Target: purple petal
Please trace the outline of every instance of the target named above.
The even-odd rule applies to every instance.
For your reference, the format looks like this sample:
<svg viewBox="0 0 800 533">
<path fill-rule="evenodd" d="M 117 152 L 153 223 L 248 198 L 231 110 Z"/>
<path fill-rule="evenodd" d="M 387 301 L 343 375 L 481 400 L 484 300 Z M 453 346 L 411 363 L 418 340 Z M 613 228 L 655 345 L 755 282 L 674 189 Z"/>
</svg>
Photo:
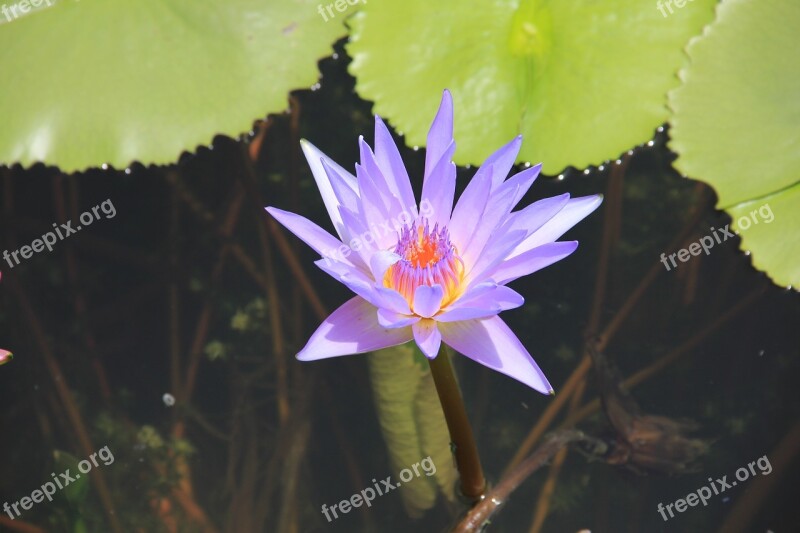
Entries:
<svg viewBox="0 0 800 533">
<path fill-rule="evenodd" d="M 505 233 L 499 232 L 499 235 L 492 235 L 488 243 L 477 258 L 474 264 L 469 269 L 464 279 L 464 283 L 468 285 L 485 281 L 489 276 L 488 272 L 493 272 L 497 266 L 504 262 L 511 253 L 528 235 L 525 231 L 518 230 Z"/>
<path fill-rule="evenodd" d="M 472 178 L 461 195 L 454 209 L 448 228 L 453 242 L 460 250 L 464 250 L 469 242 L 480 220 L 479 214 L 483 212 L 490 196 L 491 186 L 491 172 L 489 171 L 481 177 L 476 176 Z"/>
<path fill-rule="evenodd" d="M 336 257 L 336 252 L 343 243 L 309 220 L 299 215 L 273 207 L 264 208 L 279 222 L 323 257 Z M 340 260 L 345 263 L 352 265 L 352 263 L 345 258 L 343 256 Z"/>
<path fill-rule="evenodd" d="M 372 176 L 360 164 L 356 164 L 356 172 L 358 177 L 359 191 L 359 195 L 361 199 L 361 212 L 363 215 L 365 225 L 378 227 L 379 224 L 388 222 L 391 218 L 386 208 L 382 197 L 376 186 Z M 385 248 L 389 245 L 384 237 L 380 236 L 378 242 L 378 248 Z"/>
<path fill-rule="evenodd" d="M 515 335 L 498 316 L 490 318 L 438 324 L 444 342 L 462 354 L 483 365 L 513 378 L 545 394 L 553 394 L 553 389 L 541 370 Z"/>
<path fill-rule="evenodd" d="M 506 231 L 525 230 L 528 236 L 540 228 L 562 210 L 567 204 L 570 198 L 569 192 L 558 196 L 542 199 L 531 204 L 517 212 L 510 214 L 501 231 Z"/>
<path fill-rule="evenodd" d="M 492 184 L 491 191 L 494 192 L 503 182 L 514 164 L 522 142 L 522 135 L 518 136 L 489 156 L 484 162 L 473 178 L 474 179 L 481 177 L 485 174 L 491 177 Z"/>
<path fill-rule="evenodd" d="M 325 172 L 329 179 L 332 189 L 337 200 L 340 205 L 348 209 L 354 213 L 359 213 L 360 201 L 358 194 L 357 182 L 355 190 L 351 188 L 343 174 L 334 167 L 331 164 L 326 158 L 322 158 L 321 163 Z"/>
<path fill-rule="evenodd" d="M 441 285 L 437 284 L 432 286 L 422 285 L 417 287 L 414 294 L 413 309 L 414 313 L 425 318 L 430 318 L 440 310 L 442 300 L 444 295 L 444 291 Z"/>
<path fill-rule="evenodd" d="M 449 310 L 435 317 L 435 320 L 440 323 L 458 322 L 475 319 L 483 319 L 498 315 L 498 314 L 504 310 L 496 307 L 477 308 L 471 307 L 462 307 Z"/>
<path fill-rule="evenodd" d="M 382 250 L 373 254 L 370 258 L 370 268 L 374 279 L 377 283 L 381 283 L 388 268 L 389 268 L 402 258 L 398 254 L 388 251 Z"/>
<path fill-rule="evenodd" d="M 311 143 L 305 140 L 301 140 L 300 143 L 309 165 L 329 216 L 338 234 L 342 237 L 343 222 L 339 217 L 338 209 L 339 201 L 337 198 L 328 176 L 321 162 L 324 159 L 333 168 L 339 172 L 344 179 L 346 185 L 355 191 L 356 187 L 355 178 L 345 170 L 327 157 Z"/>
<path fill-rule="evenodd" d="M 339 210 L 350 240 L 345 244 L 350 251 L 349 257 L 352 257 L 351 261 L 365 273 L 369 272 L 369 259 L 373 253 L 377 252 L 378 246 L 375 235 L 365 227 L 363 222 L 357 214 L 353 213 L 342 205 L 340 205 Z"/>
<path fill-rule="evenodd" d="M 337 261 L 331 261 L 328 257 L 314 262 L 319 268 L 344 285 L 353 292 L 377 307 L 383 307 L 383 298 L 378 294 L 373 280 L 356 268 Z"/>
<path fill-rule="evenodd" d="M 359 136 L 359 144 L 361 161 L 361 165 L 370 177 L 381 198 L 384 208 L 385 213 L 392 219 L 397 218 L 403 210 L 397 197 L 390 188 L 386 176 L 380 168 L 371 149 L 362 136 Z M 409 215 L 417 206 L 408 209 Z M 410 218 L 414 218 L 412 214 Z"/>
<path fill-rule="evenodd" d="M 413 314 L 406 299 L 397 291 L 393 289 L 378 286 L 375 289 L 379 297 L 380 307 L 402 314 Z"/>
<path fill-rule="evenodd" d="M 568 256 L 578 248 L 578 241 L 558 241 L 539 246 L 515 256 L 502 263 L 492 272 L 486 272 L 490 277 L 499 284 L 504 284 L 542 269 Z"/>
<path fill-rule="evenodd" d="M 512 253 L 512 257 L 526 251 L 556 240 L 576 224 L 595 210 L 602 202 L 602 195 L 589 196 L 570 199 L 560 212 L 543 225 L 518 246 L 516 250 Z"/>
<path fill-rule="evenodd" d="M 333 262 L 327 259 L 322 259 L 314 263 L 322 270 L 376 307 L 383 308 L 396 312 L 410 315 L 411 311 L 407 301 L 395 290 L 376 285 L 375 281 L 362 272 L 358 268 L 349 266 L 340 262 Z"/>
<path fill-rule="evenodd" d="M 435 358 L 438 354 L 442 339 L 442 336 L 438 329 L 436 321 L 428 319 L 424 319 L 412 325 L 413 336 L 417 344 L 425 356 L 430 359 Z"/>
<path fill-rule="evenodd" d="M 497 285 L 495 282 L 489 280 L 474 284 L 473 286 L 467 289 L 465 293 L 458 298 L 457 302 L 468 301 L 481 295 L 494 290 Z"/>
<path fill-rule="evenodd" d="M 538 176 L 542 167 L 541 163 L 524 170 L 516 174 L 500 185 L 497 192 L 499 192 L 506 188 L 518 188 L 516 193 L 512 202 L 512 208 L 518 204 L 521 199 L 522 199 Z"/>
<path fill-rule="evenodd" d="M 345 179 L 345 183 L 354 191 L 358 190 L 355 176 L 327 156 L 309 141 L 301 138 L 300 143 L 305 155 L 312 170 L 312 174 L 316 169 L 317 171 L 324 170 L 319 166 L 322 158 Z"/>
<path fill-rule="evenodd" d="M 431 227 L 437 224 L 441 227 L 449 223 L 454 200 L 456 177 L 456 166 L 451 160 L 453 149 L 448 149 L 423 184 L 421 207 L 423 213 L 430 209 L 431 215 L 427 217 Z"/>
<path fill-rule="evenodd" d="M 385 328 L 391 329 L 409 326 L 423 320 L 418 316 L 399 313 L 385 309 L 378 309 L 377 315 L 378 317 L 378 324 Z"/>
<path fill-rule="evenodd" d="M 502 285 L 489 281 L 477 285 L 469 290 L 458 299 L 450 308 L 465 307 L 480 307 L 484 306 L 488 307 L 493 305 L 497 302 L 504 302 L 511 306 L 504 309 L 509 309 L 521 306 L 524 302 L 524 298 L 514 290 Z"/>
<path fill-rule="evenodd" d="M 402 208 L 416 211 L 416 204 L 409 177 L 398 150 L 386 126 L 380 118 L 375 116 L 375 156 L 378 164 L 383 172 L 390 190 L 399 198 Z M 412 214 L 416 218 L 416 212 Z"/>
<path fill-rule="evenodd" d="M 376 308 L 358 296 L 348 301 L 328 316 L 311 337 L 307 344 L 297 355 L 298 360 L 307 361 L 371 351 L 405 343 L 413 338 L 411 327 L 392 329 L 383 328 L 378 324 Z"/>
<path fill-rule="evenodd" d="M 449 91 L 445 89 L 443 92 L 441 102 L 439 108 L 428 133 L 427 138 L 425 169 L 424 178 L 424 184 L 440 160 L 453 142 L 453 106 L 452 97 Z"/>
<path fill-rule="evenodd" d="M 374 154 L 362 135 L 358 138 L 360 161 L 361 165 L 368 171 L 373 178 L 377 187 L 383 196 L 392 194 L 390 190 L 385 176 L 383 172 L 380 168 L 375 158 Z"/>
<path fill-rule="evenodd" d="M 468 293 L 463 296 L 435 319 L 440 322 L 453 322 L 471 319 L 491 317 L 505 310 L 520 307 L 524 302 L 524 298 L 517 292 L 507 287 L 500 285 L 494 285 L 490 291 L 481 290 L 477 295 L 473 296 Z"/>
<path fill-rule="evenodd" d="M 499 190 L 491 195 L 483 212 L 479 214 L 475 213 L 473 216 L 480 221 L 473 234 L 468 244 L 462 253 L 462 258 L 467 268 L 471 270 L 486 246 L 490 238 L 509 214 L 512 208 L 512 203 L 517 190 L 509 189 Z"/>
</svg>

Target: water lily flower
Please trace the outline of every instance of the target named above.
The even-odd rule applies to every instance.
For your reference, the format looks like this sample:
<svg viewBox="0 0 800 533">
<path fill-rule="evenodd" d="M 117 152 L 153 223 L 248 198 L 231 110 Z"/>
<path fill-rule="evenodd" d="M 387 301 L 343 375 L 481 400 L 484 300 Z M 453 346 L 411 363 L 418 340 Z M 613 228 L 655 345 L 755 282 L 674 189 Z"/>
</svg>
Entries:
<svg viewBox="0 0 800 533">
<path fill-rule="evenodd" d="M 506 284 L 567 257 L 576 249 L 578 242 L 556 240 L 600 205 L 602 195 L 574 198 L 567 194 L 541 200 L 517 211 L 512 211 L 538 176 L 541 165 L 532 166 L 506 179 L 516 159 L 522 140 L 520 135 L 491 155 L 475 174 L 453 208 L 456 177 L 453 132 L 453 108 L 451 94 L 446 90 L 428 134 L 424 176 L 419 209 L 399 151 L 382 119 L 375 117 L 375 151 L 360 137 L 360 164 L 355 164 L 355 177 L 307 141 L 301 143 L 338 238 L 304 217 L 272 207 L 265 208 L 278 221 L 323 257 L 314 264 L 357 294 L 325 319 L 296 358 L 306 361 L 372 351 L 414 340 L 428 359 L 436 358 L 442 342 L 474 361 L 509 376 L 541 392 L 553 394 L 552 386 L 524 346 L 498 314 L 522 305 L 525 299 Z"/>
</svg>

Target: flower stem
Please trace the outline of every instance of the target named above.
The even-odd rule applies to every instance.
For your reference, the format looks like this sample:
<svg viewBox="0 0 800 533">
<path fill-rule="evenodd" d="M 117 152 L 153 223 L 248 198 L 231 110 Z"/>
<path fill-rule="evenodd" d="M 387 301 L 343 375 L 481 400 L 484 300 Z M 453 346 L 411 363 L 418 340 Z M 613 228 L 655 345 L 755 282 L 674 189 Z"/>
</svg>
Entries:
<svg viewBox="0 0 800 533">
<path fill-rule="evenodd" d="M 473 504 L 481 500 L 486 489 L 486 483 L 471 426 L 468 419 L 459 387 L 451 363 L 448 350 L 443 344 L 437 357 L 429 361 L 430 367 L 449 431 L 458 470 L 460 475 L 461 491 Z"/>
</svg>

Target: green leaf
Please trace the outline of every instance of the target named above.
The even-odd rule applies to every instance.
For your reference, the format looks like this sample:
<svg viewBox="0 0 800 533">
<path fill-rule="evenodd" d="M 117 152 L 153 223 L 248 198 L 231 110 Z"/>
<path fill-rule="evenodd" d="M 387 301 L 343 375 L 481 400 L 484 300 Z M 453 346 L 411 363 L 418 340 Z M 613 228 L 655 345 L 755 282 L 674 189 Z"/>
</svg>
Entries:
<svg viewBox="0 0 800 533">
<path fill-rule="evenodd" d="M 800 57 L 797 52 L 797 31 L 800 26 L 800 3 L 777 0 L 724 0 L 719 6 L 716 20 L 701 37 L 691 42 L 687 49 L 691 62 L 680 74 L 684 85 L 670 93 L 669 103 L 672 110 L 670 148 L 679 155 L 674 164 L 685 175 L 707 182 L 717 191 L 719 208 L 727 210 L 742 238 L 742 247 L 752 252 L 754 266 L 765 271 L 780 285 L 800 285 L 800 216 L 797 211 L 800 179 Z M 753 225 L 752 212 L 763 207 L 774 212 L 774 223 Z M 745 229 L 739 223 L 743 216 L 751 221 L 751 226 Z"/>
<path fill-rule="evenodd" d="M 30 165 L 39 160 L 70 172 L 107 163 L 122 169 L 134 161 L 159 164 L 174 162 L 181 153 L 210 143 L 216 134 L 235 136 L 250 130 L 255 120 L 286 109 L 289 90 L 309 87 L 318 79 L 317 59 L 330 53 L 332 43 L 345 32 L 340 19 L 327 22 L 318 14 L 315 0 L 247 0 L 217 1 L 139 0 L 95 1 L 53 0 L 14 20 L 0 12 L 0 67 L 3 78 L 3 96 L 0 100 L 0 163 Z"/>
<path fill-rule="evenodd" d="M 449 448 L 449 435 L 427 361 L 420 361 L 418 351 L 413 343 L 406 344 L 376 351 L 368 355 L 370 375 L 376 408 L 396 481 L 399 471 L 417 463 L 430 456 L 436 468 L 436 475 L 429 477 L 418 467 L 420 475 L 401 485 L 400 492 L 407 511 L 411 516 L 418 516 L 435 504 L 439 489 L 449 501 L 454 499 L 453 489 L 457 474 Z"/>
<path fill-rule="evenodd" d="M 553 175 L 569 165 L 581 168 L 613 158 L 626 150 L 651 138 L 655 129 L 667 119 L 666 92 L 678 84 L 675 74 L 684 60 L 682 48 L 713 16 L 713 0 L 695 0 L 662 16 L 655 2 L 578 0 L 490 0 L 468 4 L 458 0 L 382 0 L 366 4 L 352 20 L 351 41 L 346 49 L 353 59 L 350 69 L 357 79 L 356 89 L 363 98 L 375 101 L 375 113 L 388 118 L 398 130 L 405 133 L 409 145 L 425 145 L 426 134 L 444 88 L 451 89 L 456 110 L 455 137 L 458 147 L 455 158 L 458 164 L 480 164 L 491 152 L 521 132 L 524 138 L 519 160 L 543 162 L 545 172 Z"/>
<path fill-rule="evenodd" d="M 67 483 L 60 492 L 70 505 L 72 509 L 77 510 L 85 500 L 89 490 L 89 475 L 80 473 L 78 459 L 68 453 L 63 451 L 56 450 L 53 452 L 54 460 L 54 468 L 59 481 Z M 65 481 L 59 474 L 68 472 L 68 477 L 72 478 L 72 481 Z"/>
<path fill-rule="evenodd" d="M 775 283 L 786 286 L 800 287 L 800 209 L 800 184 L 796 184 L 791 187 L 778 193 L 760 199 L 742 203 L 729 207 L 727 211 L 733 219 L 733 227 L 742 239 L 742 248 L 752 253 L 752 261 L 755 268 L 766 271 Z"/>
</svg>

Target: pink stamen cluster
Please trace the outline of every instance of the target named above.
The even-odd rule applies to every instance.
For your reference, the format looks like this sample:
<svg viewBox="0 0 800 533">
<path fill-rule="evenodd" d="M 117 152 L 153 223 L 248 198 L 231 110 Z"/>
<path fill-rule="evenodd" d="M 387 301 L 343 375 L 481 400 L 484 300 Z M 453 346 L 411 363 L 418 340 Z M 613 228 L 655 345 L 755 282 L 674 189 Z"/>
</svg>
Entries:
<svg viewBox="0 0 800 533">
<path fill-rule="evenodd" d="M 422 218 L 418 227 L 416 220 L 411 226 L 405 226 L 400 232 L 394 252 L 402 258 L 387 271 L 384 281 L 385 286 L 397 290 L 412 306 L 416 288 L 422 285 L 432 286 L 438 284 L 444 288 L 445 296 L 442 306 L 456 298 L 463 277 L 464 267 L 463 262 L 450 240 L 449 233 L 446 227 L 439 228 L 438 223 L 431 231 L 427 220 Z"/>
</svg>

